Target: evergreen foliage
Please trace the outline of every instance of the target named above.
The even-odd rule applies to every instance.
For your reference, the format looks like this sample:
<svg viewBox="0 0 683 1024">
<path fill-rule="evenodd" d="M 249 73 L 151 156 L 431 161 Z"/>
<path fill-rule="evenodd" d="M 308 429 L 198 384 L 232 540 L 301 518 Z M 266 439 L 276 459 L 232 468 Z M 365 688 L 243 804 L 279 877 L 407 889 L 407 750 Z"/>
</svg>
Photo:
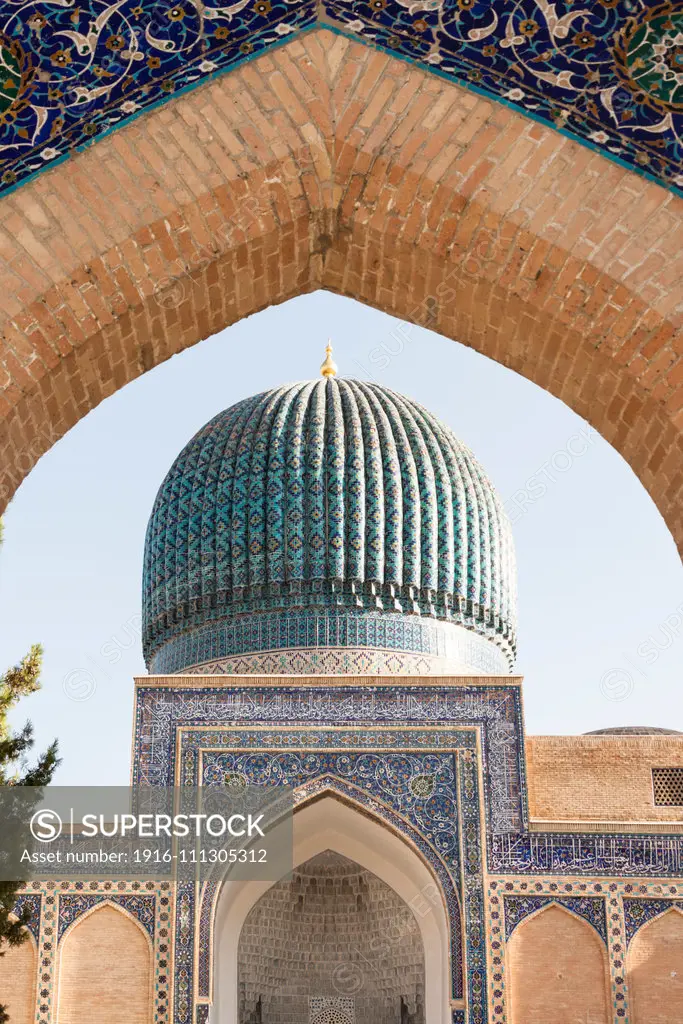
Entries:
<svg viewBox="0 0 683 1024">
<path fill-rule="evenodd" d="M 33 728 L 29 721 L 18 731 L 14 731 L 8 721 L 9 713 L 22 698 L 40 690 L 40 676 L 42 661 L 42 648 L 38 645 L 33 645 L 27 655 L 16 665 L 0 676 L 0 786 L 23 786 L 42 787 L 49 783 L 59 762 L 57 755 L 57 741 L 53 742 L 33 763 L 29 763 L 29 756 L 34 743 Z M 8 948 L 22 943 L 28 936 L 26 926 L 30 916 L 28 909 L 18 917 L 12 916 L 18 892 L 24 883 L 20 881 L 0 881 L 0 956 L 4 955 Z M 5 1024 L 10 1020 L 6 1007 L 0 1005 L 0 1024 Z M 0 523 L 0 542 L 3 536 Z"/>
</svg>

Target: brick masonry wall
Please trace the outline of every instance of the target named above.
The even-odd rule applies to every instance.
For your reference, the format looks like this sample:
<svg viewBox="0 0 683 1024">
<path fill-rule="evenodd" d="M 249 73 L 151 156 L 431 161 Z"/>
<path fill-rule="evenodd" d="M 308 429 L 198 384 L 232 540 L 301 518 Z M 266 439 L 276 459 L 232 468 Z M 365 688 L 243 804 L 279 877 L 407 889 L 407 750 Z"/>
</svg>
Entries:
<svg viewBox="0 0 683 1024">
<path fill-rule="evenodd" d="M 264 1024 L 308 1024 L 309 997 L 353 997 L 357 1024 L 400 1024 L 400 1002 L 403 995 L 418 1024 L 423 1024 L 424 990 L 424 956 L 420 932 L 413 914 L 393 890 L 378 878 L 337 854 L 326 852 L 293 871 L 292 879 L 273 886 L 252 910 L 243 927 L 239 948 L 240 1024 L 245 1024 L 260 995 L 262 1000 Z"/>
<path fill-rule="evenodd" d="M 683 736 L 537 736 L 526 738 L 529 807 L 531 817 L 548 820 L 647 821 L 683 821 L 683 807 L 655 807 L 652 784 L 652 767 L 683 767 Z"/>
<path fill-rule="evenodd" d="M 65 936 L 59 951 L 57 1024 L 113 1024 L 120 1021 L 126 1024 L 148 1024 L 153 1018 L 151 994 L 151 952 L 149 942 L 139 926 L 128 916 L 110 906 L 104 906 L 81 918 Z"/>
<path fill-rule="evenodd" d="M 5 948 L 0 959 L 0 1002 L 6 1007 L 12 1024 L 33 1024 L 35 1017 L 36 991 L 38 976 L 38 964 L 35 943 L 29 938 L 19 947 Z"/>
<path fill-rule="evenodd" d="M 159 108 L 3 199 L 0 235 L 0 498 L 4 504 L 41 453 L 104 397 L 174 353 L 263 307 L 316 288 L 327 288 L 426 326 L 473 347 L 536 381 L 585 417 L 624 455 L 650 491 L 678 541 L 683 545 L 683 348 L 681 334 L 681 202 L 668 192 L 504 107 L 371 49 L 321 29 Z"/>
<path fill-rule="evenodd" d="M 631 1024 L 679 1024 L 683 1019 L 683 912 L 671 911 L 642 927 L 632 941 L 627 959 L 628 982 L 631 1004 Z"/>
<path fill-rule="evenodd" d="M 508 1017 L 510 1024 L 612 1024 L 612 1015 L 609 1009 L 607 952 L 601 939 L 591 926 L 555 905 L 517 925 L 508 945 L 508 962 L 510 974 Z"/>
</svg>

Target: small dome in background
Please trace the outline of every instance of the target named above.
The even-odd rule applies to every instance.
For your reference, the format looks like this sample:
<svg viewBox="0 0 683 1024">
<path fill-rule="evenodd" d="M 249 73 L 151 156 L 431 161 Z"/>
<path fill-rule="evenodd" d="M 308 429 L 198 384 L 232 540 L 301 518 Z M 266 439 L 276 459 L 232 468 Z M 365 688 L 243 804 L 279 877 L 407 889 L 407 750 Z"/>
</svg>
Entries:
<svg viewBox="0 0 683 1024">
<path fill-rule="evenodd" d="M 497 674 L 510 672 L 515 652 L 515 570 L 511 529 L 499 498 L 473 455 L 449 430 L 418 404 L 376 384 L 335 377 L 328 351 L 322 379 L 286 385 L 242 401 L 216 416 L 183 449 L 160 488 L 147 530 L 143 585 L 143 631 L 145 658 L 151 672 L 373 673 L 429 672 Z"/>
<path fill-rule="evenodd" d="M 680 731 L 668 728 L 649 726 L 620 726 L 596 730 L 585 733 L 584 735 L 601 736 L 638 735 L 683 735 Z"/>
</svg>

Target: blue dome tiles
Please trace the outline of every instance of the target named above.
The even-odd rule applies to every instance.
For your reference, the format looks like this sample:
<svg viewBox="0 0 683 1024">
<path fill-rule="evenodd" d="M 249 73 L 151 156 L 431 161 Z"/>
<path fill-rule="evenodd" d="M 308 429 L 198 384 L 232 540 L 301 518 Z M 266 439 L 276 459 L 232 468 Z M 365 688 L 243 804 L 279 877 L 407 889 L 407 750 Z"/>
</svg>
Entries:
<svg viewBox="0 0 683 1024">
<path fill-rule="evenodd" d="M 356 634 L 346 619 L 354 616 L 364 619 L 362 647 L 369 641 L 367 616 L 391 617 L 404 639 L 390 645 L 425 651 L 422 640 L 413 647 L 414 630 L 401 633 L 401 624 L 421 617 L 471 631 L 494 643 L 511 667 L 515 648 L 515 569 L 510 527 L 495 491 L 469 450 L 427 411 L 410 400 L 371 383 L 331 378 L 284 386 L 242 401 L 215 417 L 185 447 L 162 484 L 148 526 L 144 557 L 143 608 L 145 657 L 152 670 L 177 671 L 231 653 L 228 637 L 235 636 L 235 654 L 245 653 L 244 617 L 259 617 L 256 646 L 274 636 L 283 648 L 301 647 L 301 614 L 319 621 L 334 615 L 341 646 L 353 645 Z M 285 616 L 282 624 L 263 630 L 267 616 Z M 288 620 L 294 631 L 285 644 L 282 628 Z M 225 628 L 240 622 L 239 631 Z"/>
</svg>

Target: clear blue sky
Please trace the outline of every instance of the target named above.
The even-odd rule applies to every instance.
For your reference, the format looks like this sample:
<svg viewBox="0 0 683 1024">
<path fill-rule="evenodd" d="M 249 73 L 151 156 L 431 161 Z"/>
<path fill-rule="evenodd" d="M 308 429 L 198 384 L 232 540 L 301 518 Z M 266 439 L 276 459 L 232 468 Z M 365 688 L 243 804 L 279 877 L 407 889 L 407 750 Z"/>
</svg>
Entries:
<svg viewBox="0 0 683 1024">
<path fill-rule="evenodd" d="M 332 335 L 341 374 L 374 380 L 413 397 L 437 414 L 472 448 L 496 485 L 513 519 L 519 572 L 519 673 L 523 674 L 527 728 L 531 734 L 576 733 L 611 725 L 646 724 L 683 728 L 680 668 L 683 631 L 683 572 L 672 538 L 649 496 L 623 459 L 566 406 L 523 378 L 464 347 L 337 296 L 317 292 L 255 315 L 162 365 L 106 400 L 43 457 L 14 498 L 5 518 L 5 541 L 0 558 L 0 667 L 15 662 L 35 640 L 45 647 L 44 690 L 23 703 L 16 721 L 31 716 L 41 745 L 58 735 L 64 760 L 56 781 L 65 784 L 124 784 L 128 781 L 132 724 L 133 675 L 145 673 L 139 641 L 141 563 L 146 522 L 158 487 L 179 450 L 209 418 L 241 398 L 279 384 L 317 376 L 328 335 Z"/>
</svg>

